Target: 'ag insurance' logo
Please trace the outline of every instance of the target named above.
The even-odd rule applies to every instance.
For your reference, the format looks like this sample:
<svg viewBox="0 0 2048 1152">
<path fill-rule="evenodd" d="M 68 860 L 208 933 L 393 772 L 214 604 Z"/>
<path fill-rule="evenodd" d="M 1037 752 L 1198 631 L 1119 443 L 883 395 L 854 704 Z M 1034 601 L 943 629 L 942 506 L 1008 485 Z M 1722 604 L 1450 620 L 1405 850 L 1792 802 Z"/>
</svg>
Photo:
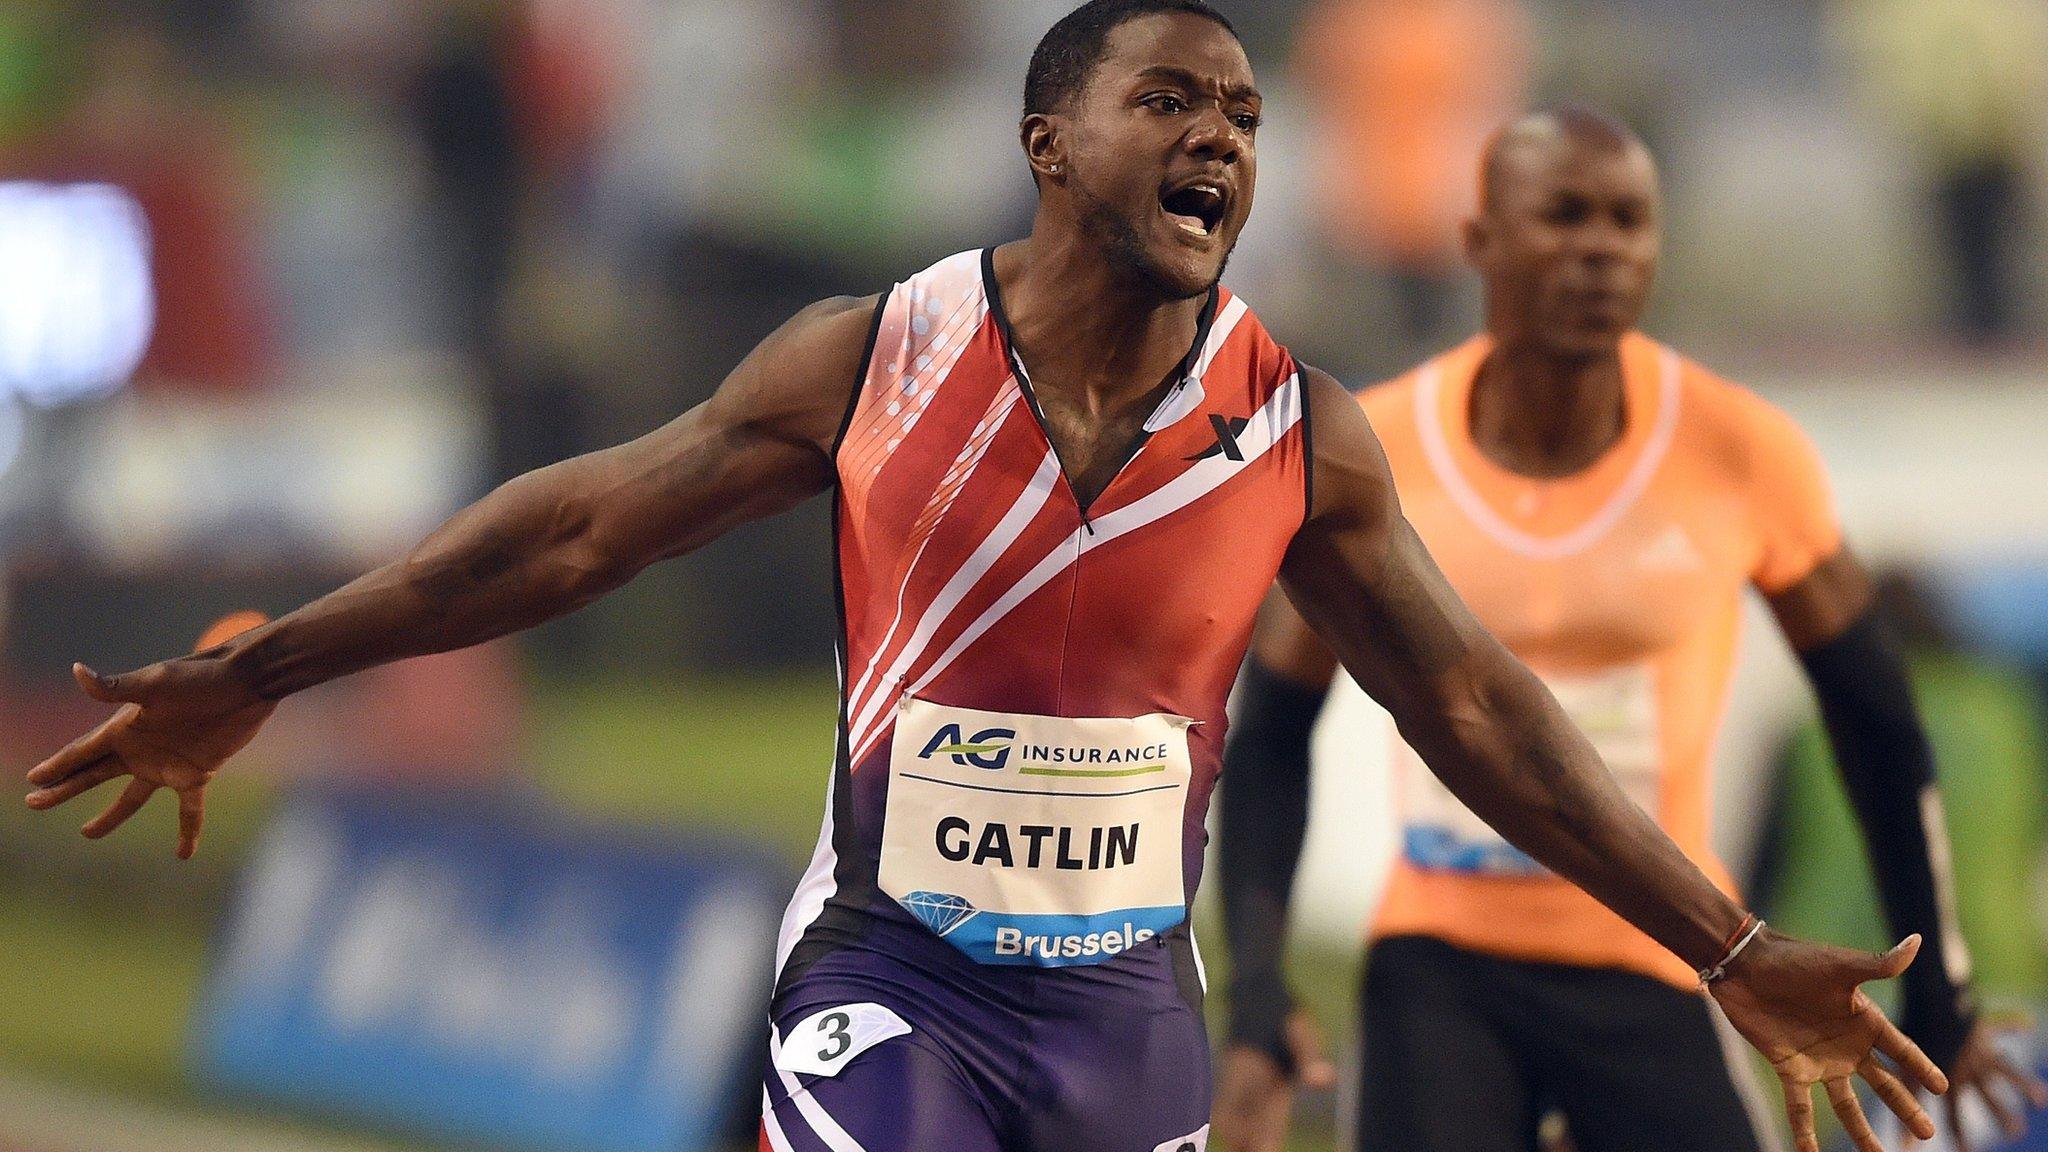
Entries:
<svg viewBox="0 0 2048 1152">
<path fill-rule="evenodd" d="M 940 728 L 930 739 L 918 756 L 926 760 L 936 755 L 948 755 L 956 765 L 969 765 L 988 770 L 999 770 L 1005 766 L 1011 747 L 1010 743 L 1017 735 L 1015 730 L 1004 728 L 990 728 L 978 732 L 970 739 L 964 739 L 959 725 L 950 723 Z"/>
</svg>

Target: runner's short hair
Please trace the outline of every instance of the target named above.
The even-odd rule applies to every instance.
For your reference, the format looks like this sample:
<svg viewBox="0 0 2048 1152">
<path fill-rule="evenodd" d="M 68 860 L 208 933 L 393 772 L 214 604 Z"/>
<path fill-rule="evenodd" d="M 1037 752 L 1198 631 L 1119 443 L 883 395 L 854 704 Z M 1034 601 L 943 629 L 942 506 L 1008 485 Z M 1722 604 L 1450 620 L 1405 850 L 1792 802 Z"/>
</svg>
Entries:
<svg viewBox="0 0 2048 1152">
<path fill-rule="evenodd" d="M 1049 113 L 1059 109 L 1082 90 L 1102 57 L 1109 34 L 1129 20 L 1160 13 L 1186 13 L 1212 20 L 1235 37 L 1237 33 L 1230 21 L 1204 0 L 1090 0 L 1056 22 L 1036 46 L 1027 71 L 1024 99 L 1024 115 Z"/>
</svg>

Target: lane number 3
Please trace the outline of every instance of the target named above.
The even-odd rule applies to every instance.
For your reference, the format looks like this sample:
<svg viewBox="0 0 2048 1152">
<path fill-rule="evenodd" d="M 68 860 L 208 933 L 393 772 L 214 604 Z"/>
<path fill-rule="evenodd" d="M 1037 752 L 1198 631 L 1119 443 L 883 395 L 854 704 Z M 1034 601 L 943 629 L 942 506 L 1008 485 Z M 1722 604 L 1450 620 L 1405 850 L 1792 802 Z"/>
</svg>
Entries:
<svg viewBox="0 0 2048 1152">
<path fill-rule="evenodd" d="M 826 1039 L 826 1045 L 818 1052 L 818 1060 L 826 1062 L 833 1061 L 846 1054 L 854 1041 L 850 1030 L 852 1019 L 846 1012 L 831 1012 L 818 1020 L 817 1029 Z"/>
</svg>

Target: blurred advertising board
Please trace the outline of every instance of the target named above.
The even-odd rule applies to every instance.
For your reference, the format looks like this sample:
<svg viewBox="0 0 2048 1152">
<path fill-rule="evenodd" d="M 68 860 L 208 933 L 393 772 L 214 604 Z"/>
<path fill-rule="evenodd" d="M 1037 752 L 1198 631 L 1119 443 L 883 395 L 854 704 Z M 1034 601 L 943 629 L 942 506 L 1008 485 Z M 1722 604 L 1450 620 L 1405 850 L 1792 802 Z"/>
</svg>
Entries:
<svg viewBox="0 0 2048 1152">
<path fill-rule="evenodd" d="M 714 1144 L 746 1106 L 766 1017 L 775 928 L 789 880 L 780 860 L 749 845 L 713 840 L 671 840 L 578 822 L 486 792 L 463 794 L 355 787 L 309 789 L 287 798 L 265 828 L 227 925 L 194 1026 L 194 1055 L 203 1076 L 224 1091 L 474 1144 L 568 1152 L 688 1152 Z"/>
<path fill-rule="evenodd" d="M 1953 567 L 1940 573 L 1940 583 L 1950 598 L 1955 625 L 1971 643 L 2048 669 L 2048 559 L 2032 561 L 2014 559 L 2003 562 Z"/>
</svg>

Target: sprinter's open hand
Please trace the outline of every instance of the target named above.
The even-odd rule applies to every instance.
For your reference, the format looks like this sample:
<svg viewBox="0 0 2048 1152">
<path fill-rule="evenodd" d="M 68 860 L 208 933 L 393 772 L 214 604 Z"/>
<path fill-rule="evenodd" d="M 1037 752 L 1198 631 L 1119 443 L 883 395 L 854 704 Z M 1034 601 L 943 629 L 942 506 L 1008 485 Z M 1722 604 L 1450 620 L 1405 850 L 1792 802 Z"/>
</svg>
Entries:
<svg viewBox="0 0 2048 1152">
<path fill-rule="evenodd" d="M 1859 985 L 1901 975 L 1916 956 L 1921 938 L 1912 935 L 1888 952 L 1873 954 L 1791 939 L 1765 930 L 1728 968 L 1727 975 L 1709 988 L 1735 1028 L 1768 1058 L 1783 1082 L 1787 1112 L 1799 1152 L 1819 1152 L 1812 1097 L 1813 1085 L 1821 1083 L 1845 1129 L 1862 1152 L 1884 1152 L 1857 1100 L 1852 1078 L 1860 1076 L 1915 1135 L 1925 1140 L 1935 1135 L 1934 1123 L 1917 1101 L 1911 1087 L 1878 1061 L 1879 1052 L 1893 1060 L 1908 1081 L 1937 1093 L 1946 1092 L 1949 1083 L 1937 1066 L 1876 1007 Z"/>
<path fill-rule="evenodd" d="M 1305 1012 L 1296 1010 L 1286 1019 L 1283 1035 L 1292 1068 L 1284 1068 L 1272 1053 L 1247 1043 L 1233 1042 L 1223 1052 L 1214 1099 L 1211 1135 L 1224 1152 L 1280 1152 L 1284 1145 L 1297 1089 L 1327 1090 L 1335 1086 L 1338 1072 L 1328 1056 L 1320 1032 Z"/>
<path fill-rule="evenodd" d="M 25 797 L 29 807 L 40 810 L 56 807 L 116 777 L 131 777 L 126 787 L 107 809 L 80 828 L 88 839 L 105 836 L 133 816 L 159 787 L 172 789 L 179 798 L 178 857 L 187 860 L 196 851 L 202 829 L 205 787 L 228 758 L 249 743 L 276 706 L 236 680 L 221 661 L 203 654 L 155 664 L 120 676 L 103 676 L 78 663 L 72 670 L 80 688 L 95 699 L 120 706 L 116 714 L 31 770 L 26 778 L 36 788 Z"/>
<path fill-rule="evenodd" d="M 1956 1152 L 1973 1152 L 1975 1145 L 1966 1132 L 1962 1119 L 1963 1100 L 1972 1095 L 1979 1097 L 1993 1117 L 2008 1142 L 2018 1142 L 2028 1130 L 2025 1111 L 2014 1106 L 2015 1097 L 2034 1109 L 2048 1108 L 2048 1086 L 2040 1078 L 2008 1057 L 1996 1043 L 1999 1032 L 2026 1030 L 2024 1021 L 2003 1028 L 1979 1019 L 1964 1040 L 1950 1068 L 1951 1089 L 1945 1102 L 1947 1125 Z"/>
</svg>

